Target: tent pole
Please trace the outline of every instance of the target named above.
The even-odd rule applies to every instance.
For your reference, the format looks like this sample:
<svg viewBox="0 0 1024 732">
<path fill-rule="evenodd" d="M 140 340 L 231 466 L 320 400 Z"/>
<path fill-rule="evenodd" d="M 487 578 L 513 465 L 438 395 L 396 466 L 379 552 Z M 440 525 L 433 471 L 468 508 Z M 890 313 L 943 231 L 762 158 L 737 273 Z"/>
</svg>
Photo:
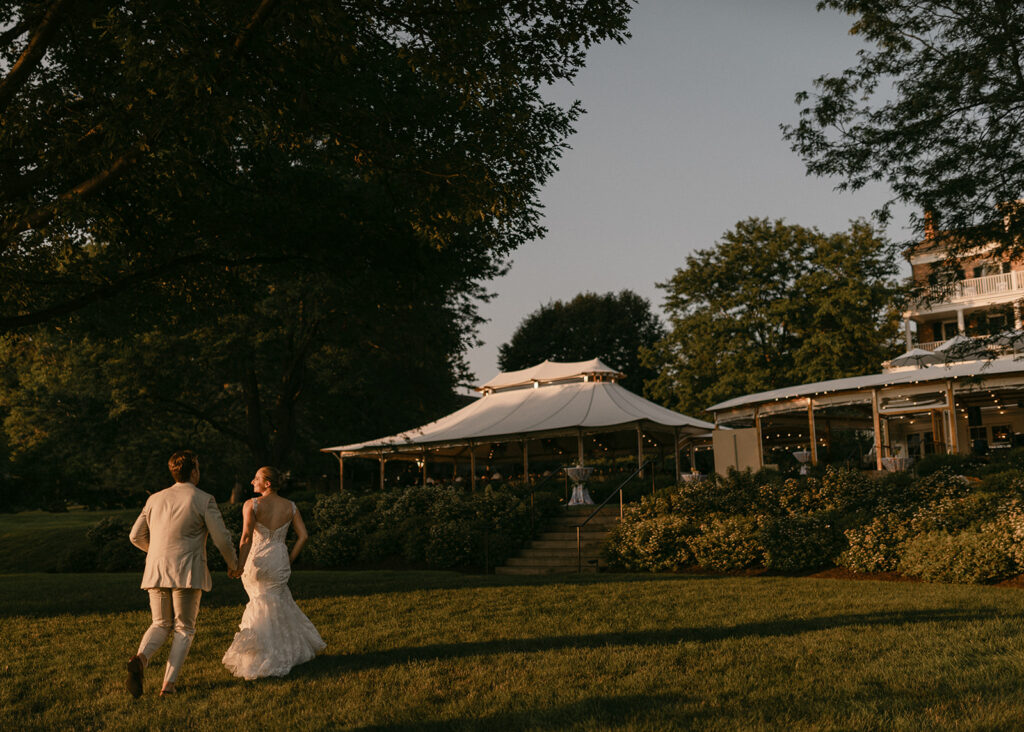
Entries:
<svg viewBox="0 0 1024 732">
<path fill-rule="evenodd" d="M 379 481 L 380 485 L 380 490 L 383 491 L 385 490 L 385 473 L 386 459 L 381 452 L 379 457 L 380 463 L 380 477 Z"/>
<path fill-rule="evenodd" d="M 528 486 L 530 482 L 529 479 L 529 462 L 528 441 L 524 439 L 522 443 L 523 463 L 523 480 L 524 486 Z"/>
<path fill-rule="evenodd" d="M 475 450 L 474 452 L 475 444 L 470 441 L 470 461 L 471 483 L 471 491 L 475 492 L 476 484 L 476 471 Z"/>
<path fill-rule="evenodd" d="M 673 428 L 674 444 L 675 479 L 675 483 L 677 486 L 681 484 L 680 447 L 679 428 Z"/>
<path fill-rule="evenodd" d="M 637 426 L 637 467 L 640 471 L 639 477 L 643 478 L 643 429 L 638 421 Z"/>
<path fill-rule="evenodd" d="M 585 465 L 584 464 L 584 448 L 583 441 L 582 430 L 578 430 L 577 434 L 578 442 L 578 457 L 577 464 L 581 466 Z"/>
<path fill-rule="evenodd" d="M 426 487 L 427 475 L 427 450 L 424 446 L 422 454 L 422 478 L 423 486 Z"/>
<path fill-rule="evenodd" d="M 343 458 L 339 453 L 335 453 L 338 460 L 339 468 L 339 485 L 340 491 L 344 491 L 344 462 Z"/>
</svg>

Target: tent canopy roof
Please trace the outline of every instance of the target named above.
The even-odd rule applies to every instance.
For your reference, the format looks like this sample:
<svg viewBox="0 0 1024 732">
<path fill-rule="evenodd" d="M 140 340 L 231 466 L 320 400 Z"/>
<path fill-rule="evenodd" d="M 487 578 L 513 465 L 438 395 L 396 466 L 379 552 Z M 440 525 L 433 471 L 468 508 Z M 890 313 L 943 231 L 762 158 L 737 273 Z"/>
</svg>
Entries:
<svg viewBox="0 0 1024 732">
<path fill-rule="evenodd" d="M 885 373 L 843 378 L 788 387 L 736 397 L 708 407 L 707 411 L 715 413 L 777 401 L 842 392 L 870 391 L 871 389 L 920 383 L 953 381 L 1018 374 L 1024 371 L 1024 361 L 1011 356 L 988 360 L 979 360 L 897 370 Z"/>
<path fill-rule="evenodd" d="M 371 441 L 325 448 L 321 451 L 345 455 L 376 454 L 382 452 L 404 452 L 484 442 L 499 442 L 517 439 L 531 439 L 582 432 L 597 432 L 637 425 L 675 429 L 686 435 L 703 434 L 713 428 L 712 424 L 664 408 L 629 391 L 613 381 L 576 378 L 600 374 L 615 378 L 619 373 L 596 360 L 560 365 L 547 361 L 533 368 L 499 375 L 485 385 L 484 395 L 471 404 L 438 420 L 408 431 Z"/>
<path fill-rule="evenodd" d="M 536 383 L 543 384 L 567 380 L 574 380 L 586 376 L 601 376 L 615 380 L 625 375 L 605 364 L 599 359 L 592 359 L 588 361 L 574 362 L 557 362 L 546 360 L 535 366 L 520 370 L 500 373 L 482 386 L 477 387 L 478 391 L 495 391 L 501 389 L 529 385 Z"/>
</svg>

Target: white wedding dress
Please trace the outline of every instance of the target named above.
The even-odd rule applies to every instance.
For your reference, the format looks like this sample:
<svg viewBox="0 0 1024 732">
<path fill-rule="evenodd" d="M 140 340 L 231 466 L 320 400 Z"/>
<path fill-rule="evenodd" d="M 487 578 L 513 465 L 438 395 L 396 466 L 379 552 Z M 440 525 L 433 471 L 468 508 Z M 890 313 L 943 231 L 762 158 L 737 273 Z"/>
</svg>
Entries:
<svg viewBox="0 0 1024 732">
<path fill-rule="evenodd" d="M 290 519 L 286 524 L 272 531 L 257 521 L 254 526 L 252 545 L 241 579 L 250 599 L 244 611 L 239 631 L 222 659 L 223 664 L 236 676 L 249 680 L 270 676 L 285 676 L 293 666 L 312 660 L 326 645 L 312 623 L 295 603 L 288 585 L 291 569 L 285 538 L 291 523 Z"/>
</svg>

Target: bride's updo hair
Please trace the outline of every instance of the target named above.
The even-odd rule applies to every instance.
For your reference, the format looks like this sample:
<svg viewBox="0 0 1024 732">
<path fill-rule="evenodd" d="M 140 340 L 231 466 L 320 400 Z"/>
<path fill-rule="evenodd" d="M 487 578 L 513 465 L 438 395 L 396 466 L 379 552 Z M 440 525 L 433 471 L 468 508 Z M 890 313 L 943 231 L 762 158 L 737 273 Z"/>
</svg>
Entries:
<svg viewBox="0 0 1024 732">
<path fill-rule="evenodd" d="M 263 472 L 266 479 L 269 481 L 271 489 L 277 492 L 284 487 L 284 478 L 282 472 L 276 468 L 271 466 L 262 466 L 259 470 Z"/>
</svg>

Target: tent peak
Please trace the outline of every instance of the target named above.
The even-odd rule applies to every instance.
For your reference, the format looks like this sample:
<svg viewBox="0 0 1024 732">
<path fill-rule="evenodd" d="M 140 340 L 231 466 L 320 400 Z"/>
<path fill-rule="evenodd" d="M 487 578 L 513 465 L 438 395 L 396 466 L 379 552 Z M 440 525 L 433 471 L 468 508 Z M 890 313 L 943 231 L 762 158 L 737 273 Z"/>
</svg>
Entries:
<svg viewBox="0 0 1024 732">
<path fill-rule="evenodd" d="M 587 361 L 571 362 L 558 362 L 546 360 L 535 366 L 525 369 L 500 373 L 482 386 L 475 389 L 486 394 L 504 389 L 533 385 L 538 386 L 545 384 L 575 380 L 589 380 L 589 376 L 602 381 L 616 381 L 624 377 L 624 374 L 608 366 L 599 359 L 595 358 Z"/>
</svg>

